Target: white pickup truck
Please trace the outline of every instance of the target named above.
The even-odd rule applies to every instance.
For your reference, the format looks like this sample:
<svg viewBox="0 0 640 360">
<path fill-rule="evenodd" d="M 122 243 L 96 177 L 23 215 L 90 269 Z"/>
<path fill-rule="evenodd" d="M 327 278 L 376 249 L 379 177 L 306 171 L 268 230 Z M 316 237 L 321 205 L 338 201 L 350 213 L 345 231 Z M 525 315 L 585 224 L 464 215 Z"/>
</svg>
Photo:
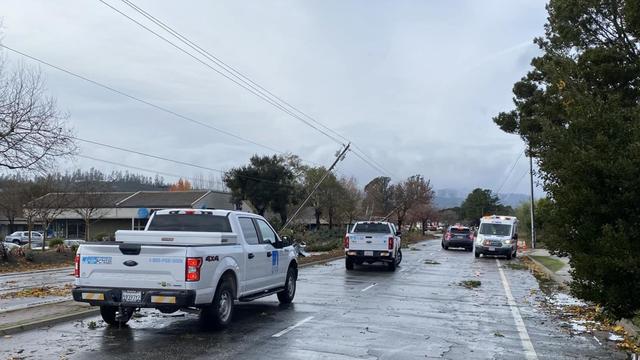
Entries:
<svg viewBox="0 0 640 360">
<path fill-rule="evenodd" d="M 295 296 L 297 276 L 297 255 L 293 246 L 280 238 L 267 221 L 261 216 L 244 212 L 221 210 L 177 209 L 155 211 L 144 231 L 116 231 L 116 244 L 82 244 L 79 248 L 75 260 L 75 284 L 72 293 L 75 300 L 100 307 L 102 317 L 109 325 L 118 325 L 126 323 L 137 308 L 155 308 L 164 313 L 171 313 L 182 309 L 197 308 L 204 323 L 223 328 L 231 322 L 235 300 L 248 301 L 275 293 L 281 303 L 290 303 Z"/>
<path fill-rule="evenodd" d="M 351 231 L 345 235 L 344 241 L 345 255 L 345 264 L 347 270 L 354 270 L 354 264 L 360 265 L 364 263 L 385 262 L 390 271 L 395 271 L 397 265 L 399 265 L 402 259 L 401 242 L 400 233 L 392 222 L 359 221 L 355 223 Z"/>
</svg>

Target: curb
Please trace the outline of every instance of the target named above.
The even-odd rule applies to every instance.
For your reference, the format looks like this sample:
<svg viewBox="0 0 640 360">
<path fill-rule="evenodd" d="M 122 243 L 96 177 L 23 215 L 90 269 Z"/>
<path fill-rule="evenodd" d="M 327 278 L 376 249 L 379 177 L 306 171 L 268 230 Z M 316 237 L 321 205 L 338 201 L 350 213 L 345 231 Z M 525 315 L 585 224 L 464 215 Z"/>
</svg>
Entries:
<svg viewBox="0 0 640 360">
<path fill-rule="evenodd" d="M 4 328 L 0 328 L 0 336 L 10 335 L 46 326 L 50 326 L 59 323 L 83 318 L 93 316 L 99 314 L 100 311 L 98 307 L 92 307 L 92 308 L 77 312 L 70 313 L 37 320 L 14 324 Z"/>
<path fill-rule="evenodd" d="M 536 260 L 529 256 L 529 254 L 524 254 L 521 256 L 525 257 L 531 261 L 554 281 L 562 285 L 568 285 L 569 283 L 570 282 L 566 281 L 561 277 Z"/>
<path fill-rule="evenodd" d="M 299 265 L 298 268 L 302 268 L 311 266 L 325 263 L 336 260 L 344 258 L 344 254 L 340 256 L 334 257 L 326 259 L 320 260 L 315 261 Z"/>
<path fill-rule="evenodd" d="M 624 318 L 620 320 L 616 323 L 618 324 L 624 328 L 627 333 L 635 337 L 637 337 L 640 333 L 640 328 L 633 324 L 629 319 L 624 319 Z"/>
<path fill-rule="evenodd" d="M 0 278 L 5 277 L 11 276 L 24 275 L 40 273 L 54 271 L 66 270 L 70 270 L 70 271 L 74 269 L 74 267 L 61 267 L 59 268 L 54 268 L 37 270 L 22 272 L 2 273 L 0 273 Z"/>
</svg>

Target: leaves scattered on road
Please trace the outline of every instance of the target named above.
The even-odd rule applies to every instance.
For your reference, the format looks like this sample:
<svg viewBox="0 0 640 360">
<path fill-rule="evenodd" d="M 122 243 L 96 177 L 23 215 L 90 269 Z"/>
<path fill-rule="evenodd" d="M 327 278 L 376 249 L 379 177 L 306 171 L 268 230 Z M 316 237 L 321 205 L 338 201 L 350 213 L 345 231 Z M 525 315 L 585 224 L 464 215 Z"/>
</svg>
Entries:
<svg viewBox="0 0 640 360">
<path fill-rule="evenodd" d="M 497 331 L 495 333 L 494 331 L 494 336 L 497 337 L 504 337 L 504 335 Z"/>
<path fill-rule="evenodd" d="M 459 283 L 459 285 L 464 287 L 468 289 L 473 289 L 477 288 L 481 286 L 481 281 L 477 280 L 464 280 Z"/>
<path fill-rule="evenodd" d="M 506 268 L 514 270 L 528 270 L 529 268 L 526 264 L 519 262 L 512 262 L 508 263 L 502 264 L 503 268 Z"/>
<path fill-rule="evenodd" d="M 431 265 L 439 265 L 440 263 L 434 260 L 426 259 L 424 260 L 424 264 Z"/>
<path fill-rule="evenodd" d="M 17 298 L 34 297 L 38 298 L 49 297 L 53 297 L 60 296 L 58 297 L 69 296 L 71 293 L 71 289 L 73 285 L 68 284 L 62 287 L 52 287 L 46 286 L 23 289 L 18 291 L 0 294 L 0 299 L 10 299 Z"/>
</svg>

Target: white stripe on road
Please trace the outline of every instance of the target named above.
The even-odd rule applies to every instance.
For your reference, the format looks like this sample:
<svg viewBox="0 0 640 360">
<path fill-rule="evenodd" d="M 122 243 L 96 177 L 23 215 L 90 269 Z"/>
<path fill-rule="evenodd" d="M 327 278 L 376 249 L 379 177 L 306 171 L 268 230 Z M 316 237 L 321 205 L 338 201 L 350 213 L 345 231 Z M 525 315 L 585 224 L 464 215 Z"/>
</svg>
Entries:
<svg viewBox="0 0 640 360">
<path fill-rule="evenodd" d="M 315 317 L 311 316 L 310 316 L 287 328 L 271 336 L 275 338 L 276 338 L 280 337 L 309 321 L 313 319 Z"/>
<path fill-rule="evenodd" d="M 371 284 L 373 285 L 368 286 L 365 288 L 360 291 L 363 292 L 364 292 L 370 289 L 375 286 L 376 286 L 376 283 Z"/>
<path fill-rule="evenodd" d="M 510 287 L 499 260 L 496 259 L 497 264 L 503 286 L 507 297 L 507 301 L 512 313 L 521 342 L 525 352 L 525 358 L 529 360 L 537 360 L 538 358 L 533 346 L 518 308 L 511 291 Z"/>
</svg>

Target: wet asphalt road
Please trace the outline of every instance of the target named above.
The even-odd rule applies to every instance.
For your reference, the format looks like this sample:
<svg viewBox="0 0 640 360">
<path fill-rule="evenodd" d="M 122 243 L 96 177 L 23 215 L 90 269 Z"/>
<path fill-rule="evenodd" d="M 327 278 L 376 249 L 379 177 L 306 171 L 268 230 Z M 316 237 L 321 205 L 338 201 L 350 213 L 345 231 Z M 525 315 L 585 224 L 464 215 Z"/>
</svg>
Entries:
<svg viewBox="0 0 640 360">
<path fill-rule="evenodd" d="M 97 317 L 18 334 L 9 339 L 0 339 L 0 357 L 96 359 L 401 359 L 445 358 L 450 359 L 526 359 L 577 359 L 627 358 L 624 354 L 615 351 L 611 344 L 601 343 L 590 335 L 573 335 L 538 303 L 542 297 L 536 280 L 528 271 L 501 268 L 513 297 L 510 307 L 497 261 L 490 258 L 475 259 L 470 252 L 441 250 L 439 241 L 427 241 L 404 250 L 404 261 L 395 273 L 388 272 L 381 266 L 363 266 L 347 273 L 343 260 L 301 269 L 296 297 L 292 306 L 280 307 L 275 296 L 237 305 L 232 326 L 224 331 L 212 331 L 201 328 L 197 315 L 190 314 L 164 315 L 154 311 L 143 311 L 142 316 L 131 321 L 129 326 L 120 329 L 106 327 Z M 458 284 L 464 280 L 481 280 L 481 287 L 468 290 Z M 87 325 L 92 320 L 97 322 L 98 329 L 89 329 Z"/>
</svg>

